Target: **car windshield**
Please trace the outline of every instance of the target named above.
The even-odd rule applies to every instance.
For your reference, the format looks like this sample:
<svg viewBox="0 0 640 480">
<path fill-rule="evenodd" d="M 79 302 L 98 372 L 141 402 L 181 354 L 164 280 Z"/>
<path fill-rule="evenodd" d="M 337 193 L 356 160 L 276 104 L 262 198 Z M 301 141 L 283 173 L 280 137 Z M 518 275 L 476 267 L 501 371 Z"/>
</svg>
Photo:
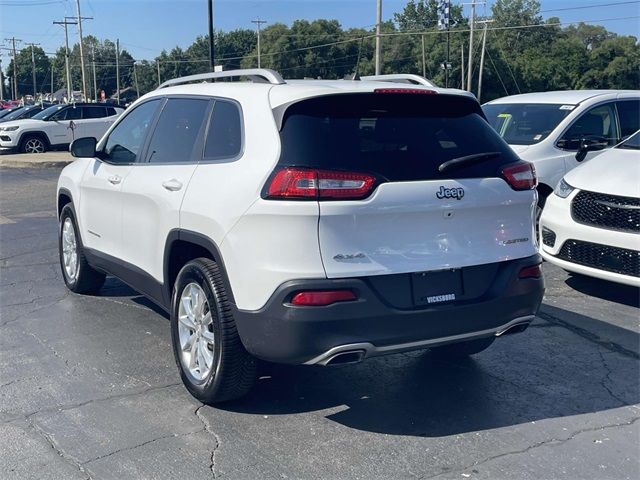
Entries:
<svg viewBox="0 0 640 480">
<path fill-rule="evenodd" d="M 32 119 L 41 120 L 46 120 L 49 118 L 58 111 L 64 107 L 64 105 L 54 105 L 43 110 L 37 114 L 32 117 Z"/>
<path fill-rule="evenodd" d="M 616 148 L 627 149 L 633 149 L 640 150 L 640 131 L 637 131 L 636 133 L 632 135 L 623 142 L 616 147 Z"/>
<path fill-rule="evenodd" d="M 17 118 L 18 117 L 25 111 L 26 107 L 20 107 L 10 112 L 10 113 L 3 117 L 3 120 L 12 120 Z"/>
<path fill-rule="evenodd" d="M 544 140 L 575 107 L 575 105 L 553 104 L 501 104 L 485 104 L 482 108 L 489 122 L 492 126 L 509 145 L 532 145 Z"/>
</svg>

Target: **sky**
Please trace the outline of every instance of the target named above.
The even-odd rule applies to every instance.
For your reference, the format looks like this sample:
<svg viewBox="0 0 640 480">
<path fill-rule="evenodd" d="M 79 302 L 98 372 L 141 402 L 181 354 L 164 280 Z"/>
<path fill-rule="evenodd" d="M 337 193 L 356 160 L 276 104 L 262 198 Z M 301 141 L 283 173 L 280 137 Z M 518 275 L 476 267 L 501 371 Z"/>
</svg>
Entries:
<svg viewBox="0 0 640 480">
<path fill-rule="evenodd" d="M 93 35 L 101 39 L 120 40 L 120 44 L 137 60 L 153 59 L 164 49 L 169 50 L 176 46 L 187 48 L 198 35 L 207 33 L 207 0 L 80 0 L 81 15 L 94 18 L 83 22 L 83 33 Z M 254 28 L 251 20 L 259 18 L 271 23 L 280 22 L 290 24 L 297 19 L 313 20 L 318 18 L 337 19 L 345 28 L 354 27 L 371 28 L 375 23 L 377 0 L 214 0 L 214 27 L 225 31 L 241 28 Z M 29 42 L 39 43 L 47 53 L 54 52 L 65 43 L 63 26 L 51 24 L 55 20 L 61 20 L 66 16 L 76 15 L 76 0 L 0 0 L 0 43 L 5 49 L 0 50 L 3 67 L 9 63 L 9 42 L 2 40 L 12 37 L 21 39 L 18 48 Z M 563 22 L 591 21 L 619 34 L 640 36 L 640 1 L 608 0 L 540 0 L 544 18 L 556 16 Z M 407 0 L 383 0 L 383 20 L 392 19 L 394 13 L 402 10 Z M 479 5 L 476 12 L 480 15 L 490 15 L 492 0 L 487 0 L 486 5 Z M 76 26 L 69 25 L 70 43 L 78 40 Z M 452 4 L 467 3 L 471 0 L 452 0 Z"/>
</svg>

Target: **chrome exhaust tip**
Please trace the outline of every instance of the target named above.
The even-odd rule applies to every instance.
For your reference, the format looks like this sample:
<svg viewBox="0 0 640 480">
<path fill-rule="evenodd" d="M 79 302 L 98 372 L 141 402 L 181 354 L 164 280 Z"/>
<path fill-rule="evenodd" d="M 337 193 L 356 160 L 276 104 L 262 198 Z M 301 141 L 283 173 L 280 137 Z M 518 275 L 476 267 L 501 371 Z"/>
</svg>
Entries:
<svg viewBox="0 0 640 480">
<path fill-rule="evenodd" d="M 518 323 L 509 327 L 506 329 L 502 331 L 496 333 L 495 337 L 501 336 L 519 333 L 523 332 L 527 329 L 531 322 L 525 322 L 521 323 Z"/>
<path fill-rule="evenodd" d="M 332 356 L 322 364 L 326 366 L 336 366 L 340 365 L 353 364 L 361 362 L 364 358 L 366 353 L 365 350 L 353 350 L 349 351 L 340 352 Z"/>
</svg>

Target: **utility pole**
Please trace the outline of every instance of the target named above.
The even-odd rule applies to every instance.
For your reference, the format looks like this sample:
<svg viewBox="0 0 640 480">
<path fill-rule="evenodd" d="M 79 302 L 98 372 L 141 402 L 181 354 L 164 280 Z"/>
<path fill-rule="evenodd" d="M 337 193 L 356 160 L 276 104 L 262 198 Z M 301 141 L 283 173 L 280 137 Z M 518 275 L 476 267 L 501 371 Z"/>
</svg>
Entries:
<svg viewBox="0 0 640 480">
<path fill-rule="evenodd" d="M 95 101 L 98 102 L 97 82 L 96 78 L 96 74 L 95 53 L 95 45 L 92 45 L 92 65 L 93 81 L 93 85 Z"/>
<path fill-rule="evenodd" d="M 51 93 L 50 98 L 51 102 L 53 100 L 54 86 L 54 64 L 53 59 L 50 60 L 51 66 L 50 65 L 51 71 L 51 86 L 50 91 Z"/>
<path fill-rule="evenodd" d="M 472 68 L 473 46 L 474 30 L 475 18 L 475 14 L 476 0 L 472 0 L 471 6 L 470 29 L 469 53 L 468 56 L 468 63 L 467 86 L 467 91 L 471 92 L 472 78 Z"/>
<path fill-rule="evenodd" d="M 17 80 L 17 75 L 16 52 L 16 42 L 21 42 L 22 40 L 13 37 L 4 39 L 12 42 L 13 62 L 13 89 L 12 96 L 14 100 L 17 100 L 18 93 Z"/>
<path fill-rule="evenodd" d="M 67 100 L 68 103 L 73 98 L 72 81 L 70 72 L 69 55 L 68 34 L 68 30 L 67 25 L 72 24 L 77 24 L 77 22 L 68 21 L 65 17 L 65 21 L 54 21 L 53 24 L 58 24 L 64 26 L 65 34 L 65 62 L 66 78 Z"/>
<path fill-rule="evenodd" d="M 80 6 L 80 0 L 76 0 L 77 10 L 77 17 L 79 29 L 79 35 L 80 43 L 79 47 L 80 51 L 81 67 L 81 72 L 83 93 L 85 101 L 87 100 L 87 92 L 86 85 L 85 68 L 83 48 L 83 42 L 82 23 L 83 17 L 81 17 Z M 90 17 L 86 17 L 86 19 L 90 19 Z"/>
<path fill-rule="evenodd" d="M 117 100 L 117 104 L 120 105 L 120 86 L 119 65 L 119 39 L 117 39 L 116 42 L 116 85 L 117 89 L 116 92 Z"/>
<path fill-rule="evenodd" d="M 253 20 L 250 22 L 256 24 L 257 32 L 257 40 L 258 60 L 258 68 L 261 68 L 261 45 L 260 41 L 261 33 L 261 25 L 267 23 L 267 22 L 258 18 L 259 19 Z"/>
<path fill-rule="evenodd" d="M 214 46 L 214 39 L 213 16 L 213 0 L 208 0 L 208 29 L 209 51 L 209 61 L 210 71 L 213 72 L 215 63 Z M 160 79 L 159 66 L 158 68 L 158 73 L 159 85 L 160 83 Z"/>
<path fill-rule="evenodd" d="M 461 43 L 461 89 L 464 90 L 465 86 L 465 64 L 464 49 L 464 45 L 465 44 Z"/>
<path fill-rule="evenodd" d="M 482 48 L 480 62 L 478 80 L 478 93 L 477 98 L 480 103 L 482 87 L 482 83 L 484 63 L 486 49 L 487 29 L 488 23 L 492 22 L 492 20 L 486 20 L 481 23 L 484 23 L 484 31 L 482 44 Z"/>
<path fill-rule="evenodd" d="M 0 57 L 0 101 L 4 101 L 4 80 L 2 66 L 2 60 Z"/>
<path fill-rule="evenodd" d="M 422 52 L 422 75 L 425 79 L 426 77 L 426 67 L 425 48 L 425 36 L 421 34 Z"/>
<path fill-rule="evenodd" d="M 136 67 L 136 61 L 134 60 L 133 64 L 134 82 L 135 82 L 136 94 L 137 98 L 139 98 L 139 89 L 137 72 Z"/>
<path fill-rule="evenodd" d="M 376 19 L 376 32 L 375 55 L 375 74 L 378 75 L 381 73 L 381 32 L 382 10 L 382 0 L 377 0 Z"/>
<path fill-rule="evenodd" d="M 33 92 L 34 101 L 35 103 L 37 93 L 36 78 L 35 58 L 34 53 L 34 47 L 41 45 L 38 43 L 26 43 L 26 45 L 31 47 L 32 74 Z"/>
<path fill-rule="evenodd" d="M 161 84 L 160 69 L 160 62 L 157 60 L 156 62 L 157 68 L 158 86 L 162 85 Z"/>
</svg>

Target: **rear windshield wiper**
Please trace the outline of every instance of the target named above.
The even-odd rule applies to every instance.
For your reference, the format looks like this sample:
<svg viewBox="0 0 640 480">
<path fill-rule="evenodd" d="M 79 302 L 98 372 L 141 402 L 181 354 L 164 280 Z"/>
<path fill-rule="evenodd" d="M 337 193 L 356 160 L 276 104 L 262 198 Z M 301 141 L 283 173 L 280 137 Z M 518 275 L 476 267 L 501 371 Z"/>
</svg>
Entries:
<svg viewBox="0 0 640 480">
<path fill-rule="evenodd" d="M 485 152 L 456 158 L 447 161 L 441 164 L 438 168 L 439 172 L 443 173 L 463 167 L 471 165 L 485 161 L 502 155 L 502 152 Z"/>
</svg>

